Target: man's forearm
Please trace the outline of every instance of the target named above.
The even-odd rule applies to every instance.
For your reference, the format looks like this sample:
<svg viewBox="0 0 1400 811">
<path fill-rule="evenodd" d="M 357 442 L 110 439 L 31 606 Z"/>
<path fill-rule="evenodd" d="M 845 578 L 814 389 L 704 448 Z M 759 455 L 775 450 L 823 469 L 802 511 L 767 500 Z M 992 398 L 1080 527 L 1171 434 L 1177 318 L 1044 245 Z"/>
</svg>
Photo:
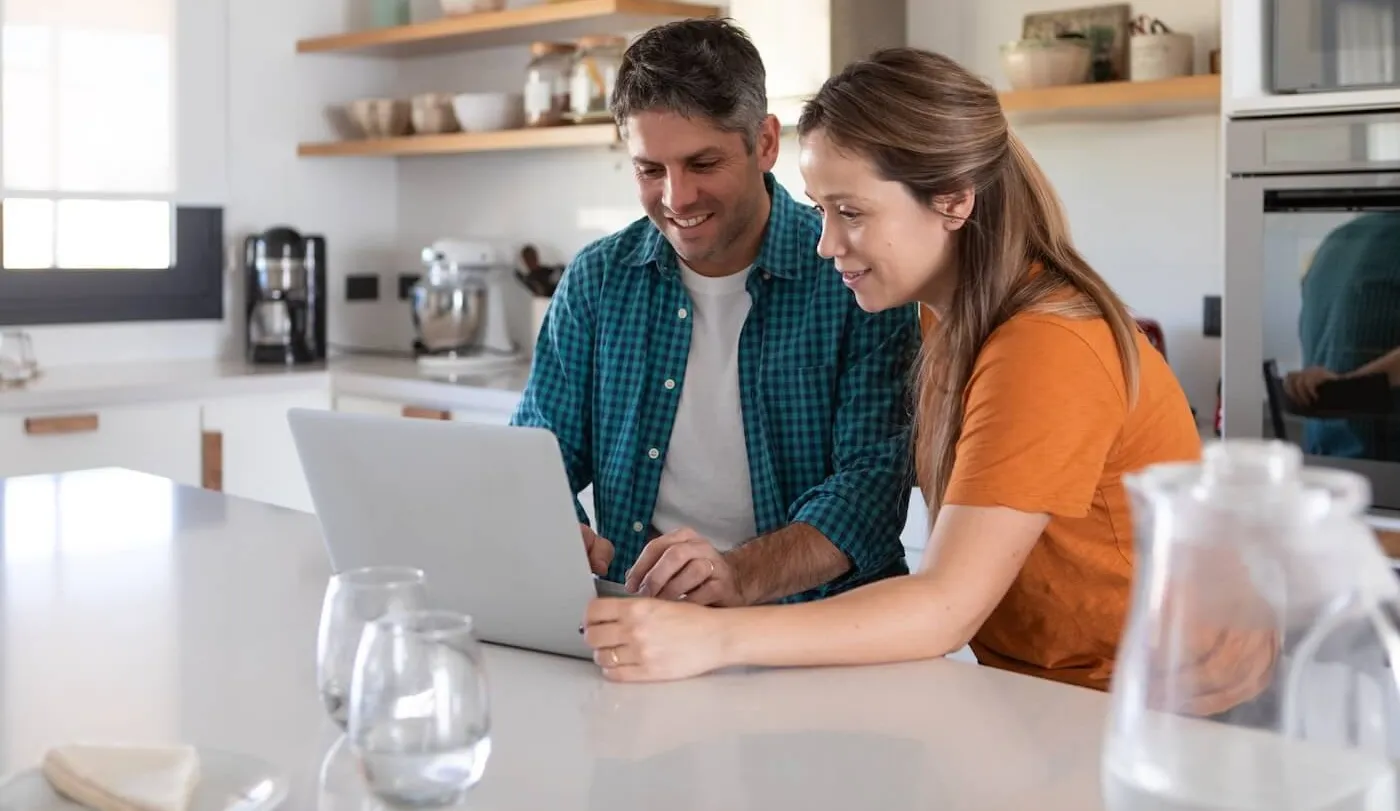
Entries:
<svg viewBox="0 0 1400 811">
<path fill-rule="evenodd" d="M 1381 373 L 1386 374 L 1391 386 L 1400 386 L 1400 348 L 1396 348 L 1385 355 L 1353 371 L 1350 376 L 1360 376 Z"/>
<path fill-rule="evenodd" d="M 813 526 L 803 523 L 794 523 L 767 535 L 756 538 L 729 552 L 725 556 L 735 571 L 739 589 L 748 605 L 767 603 L 817 587 L 846 573 L 851 567 L 845 554 Z"/>
</svg>

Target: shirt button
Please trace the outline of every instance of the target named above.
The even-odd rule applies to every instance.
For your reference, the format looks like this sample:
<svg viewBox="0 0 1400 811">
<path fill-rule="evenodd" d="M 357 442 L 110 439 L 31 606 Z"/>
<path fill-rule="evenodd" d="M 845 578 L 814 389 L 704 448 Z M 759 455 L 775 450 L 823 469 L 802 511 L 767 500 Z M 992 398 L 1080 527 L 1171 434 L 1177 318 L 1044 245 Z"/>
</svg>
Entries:
<svg viewBox="0 0 1400 811">
<path fill-rule="evenodd" d="M 667 390 L 671 390 L 675 388 L 676 384 L 675 379 L 666 379 L 663 385 Z"/>
<path fill-rule="evenodd" d="M 633 531 L 639 533 L 643 531 L 644 527 L 642 522 L 638 521 L 633 523 L 632 528 Z"/>
<path fill-rule="evenodd" d="M 765 270 L 762 274 L 763 280 L 767 281 L 771 279 L 771 274 Z"/>
<path fill-rule="evenodd" d="M 683 320 L 687 317 L 688 313 L 685 308 L 680 308 L 677 312 L 678 318 Z"/>
<path fill-rule="evenodd" d="M 655 460 L 659 458 L 659 450 L 656 448 L 650 448 L 647 453 L 650 459 Z"/>
</svg>

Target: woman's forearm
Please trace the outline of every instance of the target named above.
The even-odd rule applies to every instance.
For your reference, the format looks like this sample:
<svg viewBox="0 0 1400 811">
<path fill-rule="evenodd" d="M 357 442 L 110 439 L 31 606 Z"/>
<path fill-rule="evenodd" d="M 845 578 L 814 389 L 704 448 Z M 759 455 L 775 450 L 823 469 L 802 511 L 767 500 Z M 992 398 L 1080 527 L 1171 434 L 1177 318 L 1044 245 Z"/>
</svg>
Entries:
<svg viewBox="0 0 1400 811">
<path fill-rule="evenodd" d="M 960 612 L 930 574 L 921 574 L 887 579 L 829 599 L 795 605 L 726 609 L 718 609 L 724 621 L 723 642 L 725 665 L 798 666 L 876 664 L 938 657 L 961 648 L 975 631 L 972 619 L 958 620 Z"/>
</svg>

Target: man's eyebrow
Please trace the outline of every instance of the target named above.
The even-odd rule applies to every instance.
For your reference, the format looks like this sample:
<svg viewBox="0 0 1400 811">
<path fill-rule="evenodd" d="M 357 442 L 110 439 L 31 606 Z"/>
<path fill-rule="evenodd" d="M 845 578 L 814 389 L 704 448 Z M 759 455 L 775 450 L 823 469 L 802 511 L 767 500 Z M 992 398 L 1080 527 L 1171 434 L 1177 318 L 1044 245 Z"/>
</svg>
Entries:
<svg viewBox="0 0 1400 811">
<path fill-rule="evenodd" d="M 717 147 L 707 147 L 682 158 L 682 162 L 691 162 L 704 159 L 709 159 L 718 157 L 722 157 L 722 151 Z M 641 156 L 633 158 L 633 164 L 642 164 L 659 165 L 660 162 Z"/>
</svg>

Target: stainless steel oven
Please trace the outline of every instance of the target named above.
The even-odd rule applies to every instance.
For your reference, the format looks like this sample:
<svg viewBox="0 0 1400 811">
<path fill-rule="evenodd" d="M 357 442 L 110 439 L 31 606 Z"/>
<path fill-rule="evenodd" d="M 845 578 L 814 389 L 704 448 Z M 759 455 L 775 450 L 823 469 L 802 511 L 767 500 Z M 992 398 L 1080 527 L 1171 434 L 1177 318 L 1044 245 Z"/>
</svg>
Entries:
<svg viewBox="0 0 1400 811">
<path fill-rule="evenodd" d="M 1280 437 L 1303 446 L 1309 464 L 1331 465 L 1364 473 L 1371 483 L 1375 508 L 1400 511 L 1400 114 L 1394 112 L 1227 121 L 1226 251 L 1223 311 L 1223 433 L 1225 437 Z"/>
<path fill-rule="evenodd" d="M 1318 92 L 1395 86 L 1400 83 L 1400 0 L 1265 0 L 1265 25 L 1271 90 L 1276 93 Z"/>
</svg>

